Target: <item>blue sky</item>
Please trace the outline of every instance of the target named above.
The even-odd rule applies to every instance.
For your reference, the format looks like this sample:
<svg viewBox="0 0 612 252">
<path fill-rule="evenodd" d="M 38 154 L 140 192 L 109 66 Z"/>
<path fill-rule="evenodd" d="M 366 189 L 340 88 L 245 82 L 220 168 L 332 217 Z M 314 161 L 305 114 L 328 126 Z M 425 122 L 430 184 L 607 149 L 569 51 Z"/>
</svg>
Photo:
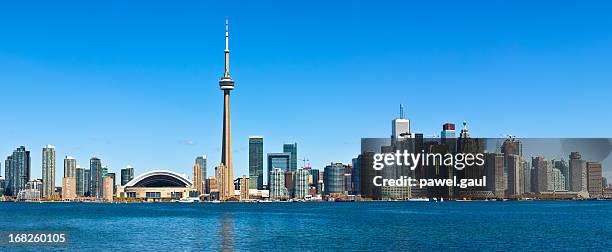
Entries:
<svg viewBox="0 0 612 252">
<path fill-rule="evenodd" d="M 443 123 L 467 120 L 473 136 L 490 137 L 511 134 L 523 137 L 609 137 L 612 52 L 612 28 L 611 4 L 606 1 L 457 1 L 424 2 L 408 1 L 226 1 L 219 3 L 203 1 L 5 1 L 0 4 L 0 125 L 0 152 L 2 159 L 20 144 L 33 151 L 33 177 L 40 177 L 41 148 L 47 143 L 57 146 L 59 182 L 63 155 L 74 155 L 81 166 L 87 167 L 89 157 L 96 155 L 114 172 L 129 164 L 136 166 L 136 174 L 155 169 L 169 169 L 190 175 L 195 156 L 205 154 L 209 157 L 209 176 L 220 157 L 222 94 L 217 85 L 223 71 L 224 17 L 230 16 L 231 71 L 237 85 L 232 97 L 233 140 L 236 176 L 248 173 L 248 135 L 265 136 L 265 152 L 280 152 L 284 142 L 298 142 L 299 158 L 308 157 L 316 169 L 332 161 L 347 162 L 359 152 L 359 138 L 364 137 L 387 137 L 390 133 L 390 120 L 398 114 L 398 103 L 404 103 L 414 131 L 438 135 Z"/>
</svg>

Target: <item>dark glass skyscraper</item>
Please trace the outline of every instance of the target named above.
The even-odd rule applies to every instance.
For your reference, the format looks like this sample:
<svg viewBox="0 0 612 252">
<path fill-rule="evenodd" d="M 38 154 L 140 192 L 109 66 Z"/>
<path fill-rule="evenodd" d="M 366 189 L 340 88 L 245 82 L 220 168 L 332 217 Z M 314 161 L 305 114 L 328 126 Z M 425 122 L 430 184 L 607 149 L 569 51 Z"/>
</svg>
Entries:
<svg viewBox="0 0 612 252">
<path fill-rule="evenodd" d="M 207 167 L 207 156 L 205 155 L 200 156 L 196 157 L 195 164 L 196 164 L 200 165 L 201 169 L 201 177 L 204 181 L 207 177 L 207 171 L 206 173 Z"/>
<path fill-rule="evenodd" d="M 283 146 L 283 152 L 285 153 L 289 153 L 291 154 L 290 161 L 289 171 L 296 171 L 297 169 L 297 143 L 285 143 Z"/>
<path fill-rule="evenodd" d="M 264 152 L 263 147 L 263 137 L 259 136 L 253 136 L 249 138 L 249 175 L 250 179 L 249 184 L 250 182 L 249 188 L 254 189 L 263 190 L 263 156 Z"/>
<path fill-rule="evenodd" d="M 91 170 L 89 169 L 84 169 L 83 172 L 83 195 L 87 197 L 90 197 L 91 195 Z"/>
<path fill-rule="evenodd" d="M 21 146 L 15 150 L 11 156 L 7 157 L 5 168 L 6 170 L 6 184 L 5 195 L 12 196 L 16 196 L 19 192 L 19 190 L 23 189 L 28 181 L 30 180 L 31 170 L 31 162 L 30 151 L 27 151 L 24 146 Z"/>
<path fill-rule="evenodd" d="M 85 178 L 84 169 L 81 167 L 77 165 L 76 168 L 76 192 L 77 196 L 85 196 Z"/>
<path fill-rule="evenodd" d="M 324 194 L 326 195 L 342 193 L 344 192 L 344 180 L 345 168 L 342 163 L 332 163 L 324 168 Z"/>
<path fill-rule="evenodd" d="M 121 170 L 121 185 L 123 186 L 128 183 L 128 182 L 134 178 L 134 169 L 133 167 L 128 165 L 126 168 L 122 169 Z"/>
<path fill-rule="evenodd" d="M 103 189 L 102 186 L 103 186 L 102 182 L 103 174 L 101 161 L 99 158 L 93 157 L 90 160 L 90 195 L 91 197 L 102 198 Z"/>
</svg>

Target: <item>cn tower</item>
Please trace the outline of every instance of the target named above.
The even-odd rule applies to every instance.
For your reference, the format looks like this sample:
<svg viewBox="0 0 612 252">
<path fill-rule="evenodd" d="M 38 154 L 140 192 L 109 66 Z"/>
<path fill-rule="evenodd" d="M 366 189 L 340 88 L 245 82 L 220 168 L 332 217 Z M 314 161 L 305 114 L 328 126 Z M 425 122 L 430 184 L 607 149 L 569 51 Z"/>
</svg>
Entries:
<svg viewBox="0 0 612 252">
<path fill-rule="evenodd" d="M 233 175 L 232 152 L 230 117 L 230 91 L 234 89 L 234 82 L 230 74 L 229 67 L 229 37 L 228 20 L 226 17 L 225 44 L 225 68 L 223 77 L 219 81 L 219 85 L 224 94 L 223 126 L 222 145 L 222 152 L 220 169 L 222 169 L 219 183 L 220 199 L 223 200 L 227 200 L 234 196 Z"/>
</svg>

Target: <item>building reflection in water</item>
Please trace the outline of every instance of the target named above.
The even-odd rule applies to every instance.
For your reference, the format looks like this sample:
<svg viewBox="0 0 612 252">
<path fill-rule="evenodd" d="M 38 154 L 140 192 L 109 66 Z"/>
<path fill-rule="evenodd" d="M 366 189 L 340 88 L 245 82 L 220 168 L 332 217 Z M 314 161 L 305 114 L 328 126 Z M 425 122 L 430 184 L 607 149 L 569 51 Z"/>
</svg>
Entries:
<svg viewBox="0 0 612 252">
<path fill-rule="evenodd" d="M 233 251 L 234 245 L 234 218 L 232 213 L 223 213 L 220 218 L 220 226 L 221 246 L 221 250 L 224 251 Z"/>
</svg>

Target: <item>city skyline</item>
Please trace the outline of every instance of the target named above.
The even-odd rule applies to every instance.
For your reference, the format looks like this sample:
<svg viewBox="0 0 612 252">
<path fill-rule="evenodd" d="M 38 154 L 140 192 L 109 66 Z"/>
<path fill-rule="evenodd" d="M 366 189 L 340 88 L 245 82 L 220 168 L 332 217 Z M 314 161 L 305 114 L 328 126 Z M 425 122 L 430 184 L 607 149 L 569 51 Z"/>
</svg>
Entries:
<svg viewBox="0 0 612 252">
<path fill-rule="evenodd" d="M 389 119 L 395 116 L 397 103 L 407 103 L 406 116 L 415 132 L 438 134 L 441 123 L 469 121 L 472 135 L 484 137 L 510 134 L 525 137 L 606 137 L 606 106 L 601 106 L 610 78 L 600 65 L 607 65 L 609 50 L 600 46 L 610 34 L 599 29 L 611 20 L 591 8 L 589 18 L 566 29 L 581 29 L 582 39 L 564 37 L 555 14 L 541 13 L 551 21 L 535 20 L 535 28 L 522 31 L 526 23 L 505 27 L 494 27 L 515 20 L 515 16 L 497 18 L 471 11 L 459 15 L 475 15 L 452 30 L 444 28 L 445 23 L 403 28 L 414 21 L 429 21 L 425 17 L 373 16 L 361 22 L 350 16 L 368 16 L 365 4 L 343 5 L 333 3 L 328 12 L 321 12 L 322 20 L 304 13 L 299 17 L 312 22 L 307 25 L 285 14 L 280 17 L 250 14 L 247 6 L 196 6 L 193 11 L 174 6 L 174 10 L 186 12 L 185 16 L 169 23 L 157 23 L 158 31 L 148 24 L 133 21 L 129 12 L 152 22 L 164 6 L 154 5 L 138 13 L 136 6 L 104 6 L 91 17 L 79 16 L 79 4 L 58 12 L 68 17 L 55 19 L 34 9 L 26 11 L 24 6 L 7 4 L 2 10 L 3 23 L 18 23 L 7 28 L 0 43 L 0 79 L 8 95 L 0 99 L 1 106 L 9 109 L 4 117 L 20 123 L 5 123 L 0 150 L 5 157 L 21 144 L 32 152 L 32 179 L 42 174 L 40 149 L 49 143 L 57 146 L 57 159 L 72 155 L 83 168 L 93 155 L 117 173 L 128 164 L 136 167 L 136 174 L 151 170 L 166 169 L 190 175 L 195 156 L 208 155 L 210 164 L 207 173 L 214 174 L 211 168 L 219 162 L 218 134 L 221 130 L 218 91 L 213 79 L 219 79 L 219 22 L 226 16 L 212 13 L 231 7 L 230 16 L 235 24 L 233 49 L 238 60 L 232 67 L 240 80 L 233 117 L 235 124 L 233 140 L 236 156 L 234 177 L 248 174 L 248 135 L 264 135 L 266 153 L 281 152 L 284 143 L 297 142 L 300 148 L 297 159 L 309 158 L 313 167 L 321 168 L 333 161 L 348 163 L 358 150 L 359 138 L 369 136 L 386 136 Z M 509 40 L 506 36 L 533 35 L 539 28 L 548 28 L 549 39 Z M 462 41 L 453 36 L 464 31 L 471 36 L 492 28 L 500 28 L 501 32 L 476 36 L 480 41 Z M 95 29 L 84 30 L 64 24 L 75 16 Z M 440 6 L 394 3 L 398 7 L 430 11 Z M 120 29 L 120 22 L 103 25 L 98 22 L 113 17 L 126 23 L 128 28 Z M 392 39 L 367 39 L 367 35 L 399 34 Z M 380 81 L 401 92 L 388 93 L 378 89 Z M 469 22 L 492 18 L 491 26 L 478 26 Z M 335 39 L 321 41 L 305 38 L 314 34 Z M 44 14 L 30 22 L 15 22 L 34 14 Z M 331 12 L 348 7 L 348 13 L 333 17 Z M 573 13 L 569 5 L 558 6 L 563 13 Z M 43 45 L 36 42 L 42 34 L 50 36 Z M 524 15 L 535 17 L 536 10 L 522 10 Z M 42 21 L 49 22 L 49 32 L 42 32 Z M 583 84 L 590 83 L 569 91 L 563 86 Z M 278 4 L 277 9 L 291 8 L 289 4 Z M 485 6 L 496 10 L 502 2 Z M 61 185 L 60 174 L 56 171 L 56 185 Z M 337 93 L 332 99 L 320 93 Z M 482 95 L 482 102 L 468 97 Z M 428 104 L 432 93 L 439 97 Z M 393 12 L 392 7 L 375 7 Z M 419 35 L 421 39 L 404 45 Z M 601 122 L 596 124 L 583 123 L 593 120 Z M 140 31 L 129 35 L 130 28 Z M 349 26 L 343 19 L 356 23 Z M 513 108 L 502 111 L 493 108 Z M 542 109 L 535 114 L 533 107 Z"/>
</svg>

